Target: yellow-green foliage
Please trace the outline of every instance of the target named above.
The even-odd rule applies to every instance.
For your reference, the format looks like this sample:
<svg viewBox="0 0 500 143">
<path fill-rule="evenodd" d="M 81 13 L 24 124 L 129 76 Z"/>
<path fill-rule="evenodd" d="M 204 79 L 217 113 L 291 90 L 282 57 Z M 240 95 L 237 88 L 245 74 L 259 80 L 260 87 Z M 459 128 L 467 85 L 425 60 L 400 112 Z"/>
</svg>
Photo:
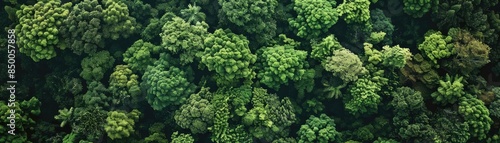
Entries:
<svg viewBox="0 0 500 143">
<path fill-rule="evenodd" d="M 105 0 L 103 1 L 105 8 L 103 11 L 104 21 L 103 33 L 105 38 L 110 38 L 114 40 L 116 40 L 121 37 L 127 38 L 132 34 L 136 32 L 139 28 L 134 18 L 130 16 L 129 17 L 129 12 L 128 8 L 126 4 L 119 0 Z"/>
<path fill-rule="evenodd" d="M 437 64 L 437 60 L 448 57 L 455 53 L 455 50 L 453 49 L 453 45 L 449 44 L 451 42 L 452 38 L 453 37 L 441 35 L 441 32 L 434 32 L 430 31 L 426 33 L 426 34 L 424 42 L 418 45 L 418 49 L 428 58 L 434 63 L 432 64 Z"/>
<path fill-rule="evenodd" d="M 362 75 L 367 73 L 367 71 L 363 66 L 363 64 L 358 56 L 347 49 L 340 49 L 335 51 L 334 50 L 333 56 L 327 57 L 322 63 L 323 66 L 326 71 L 332 72 L 334 76 L 336 76 L 340 78 L 346 83 L 358 80 L 358 76 Z"/>
<path fill-rule="evenodd" d="M 135 109 L 129 113 L 127 113 L 120 111 L 114 111 L 108 112 L 108 116 L 106 119 L 106 123 L 104 126 L 104 128 L 109 138 L 113 139 L 112 140 L 116 139 L 120 139 L 128 137 L 134 132 L 134 128 L 135 122 L 139 119 L 139 115 L 142 114 L 137 110 Z"/>
<path fill-rule="evenodd" d="M 113 102 L 115 105 L 118 104 L 122 104 L 126 99 L 130 100 L 131 98 L 134 99 L 141 93 L 141 91 L 139 87 L 138 76 L 132 73 L 132 72 L 127 65 L 117 65 L 114 70 L 114 72 L 110 75 L 109 84 L 109 89 L 110 91 L 113 95 Z"/>
<path fill-rule="evenodd" d="M 493 122 L 491 118 L 489 116 L 490 114 L 488 110 L 482 101 L 478 99 L 471 97 L 463 97 L 462 99 L 461 97 L 459 104 L 458 111 L 463 117 L 465 121 L 469 126 L 470 131 L 469 129 L 470 134 L 474 137 L 476 137 L 481 140 L 486 138 L 486 136 L 490 129 Z"/>
<path fill-rule="evenodd" d="M 66 3 L 61 5 L 61 0 L 42 0 L 33 5 L 22 5 L 20 9 L 16 13 L 20 23 L 16 27 L 16 35 L 18 39 L 17 43 L 19 46 L 19 52 L 24 53 L 30 57 L 36 62 L 46 59 L 47 60 L 52 58 L 56 56 L 56 52 L 55 49 L 59 42 L 59 26 L 61 26 L 63 20 L 68 16 L 70 7 L 71 7 L 72 3 Z"/>
<path fill-rule="evenodd" d="M 350 24 L 351 23 L 366 23 L 370 18 L 370 12 L 369 8 L 370 4 L 370 0 L 344 0 L 344 2 L 337 7 L 340 16 L 342 16 L 346 22 L 346 23 Z"/>
<path fill-rule="evenodd" d="M 436 92 L 432 93 L 431 95 L 434 99 L 435 102 L 445 105 L 446 104 L 453 104 L 465 94 L 464 89 L 464 85 L 460 82 L 462 82 L 463 78 L 462 76 L 458 76 L 452 77 L 451 76 L 447 74 L 445 78 L 445 80 L 440 80 L 439 82 L 439 86 Z"/>
</svg>

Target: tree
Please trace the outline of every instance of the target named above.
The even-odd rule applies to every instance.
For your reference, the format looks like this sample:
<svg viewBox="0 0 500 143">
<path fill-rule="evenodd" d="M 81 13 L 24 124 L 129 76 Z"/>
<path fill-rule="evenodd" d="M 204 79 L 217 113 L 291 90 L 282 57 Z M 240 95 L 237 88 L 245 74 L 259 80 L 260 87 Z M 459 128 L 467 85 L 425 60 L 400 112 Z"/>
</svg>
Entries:
<svg viewBox="0 0 500 143">
<path fill-rule="evenodd" d="M 20 9 L 15 13 L 19 19 L 19 24 L 16 25 L 16 29 L 18 38 L 17 44 L 19 45 L 19 52 L 23 53 L 30 57 L 33 61 L 37 62 L 41 60 L 46 60 L 51 59 L 56 56 L 55 48 L 59 45 L 59 28 L 62 24 L 65 18 L 68 16 L 70 7 L 71 7 L 72 3 L 68 3 L 62 4 L 60 0 L 43 0 L 38 2 L 34 5 L 22 5 Z"/>
</svg>

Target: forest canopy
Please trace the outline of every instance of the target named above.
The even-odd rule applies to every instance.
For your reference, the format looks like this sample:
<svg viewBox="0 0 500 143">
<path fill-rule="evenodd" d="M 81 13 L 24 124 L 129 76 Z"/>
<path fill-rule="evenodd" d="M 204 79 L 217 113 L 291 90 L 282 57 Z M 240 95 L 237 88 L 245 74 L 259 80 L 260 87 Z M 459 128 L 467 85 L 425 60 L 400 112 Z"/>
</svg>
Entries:
<svg viewBox="0 0 500 143">
<path fill-rule="evenodd" d="M 469 142 L 498 143 L 500 139 L 500 6 L 498 0 L 229 0 L 3 0 L 1 12 L 0 61 L 0 143 L 7 143 L 108 143 L 185 143 L 204 142 L 227 143 L 463 143 Z"/>
</svg>

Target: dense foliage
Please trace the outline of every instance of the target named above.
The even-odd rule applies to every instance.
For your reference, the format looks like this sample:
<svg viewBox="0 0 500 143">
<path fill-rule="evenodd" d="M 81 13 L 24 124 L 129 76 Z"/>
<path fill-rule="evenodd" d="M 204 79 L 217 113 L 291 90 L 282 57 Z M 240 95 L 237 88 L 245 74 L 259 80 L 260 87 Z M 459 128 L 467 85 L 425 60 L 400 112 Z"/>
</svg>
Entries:
<svg viewBox="0 0 500 143">
<path fill-rule="evenodd" d="M 204 142 L 227 143 L 399 143 L 463 143 L 468 142 L 495 143 L 500 141 L 500 2 L 496 0 L 234 0 L 4 0 L 0 36 L 0 77 L 0 143 L 32 143 L 36 142 L 91 143 L 113 142 L 154 143 L 183 143 Z"/>
</svg>

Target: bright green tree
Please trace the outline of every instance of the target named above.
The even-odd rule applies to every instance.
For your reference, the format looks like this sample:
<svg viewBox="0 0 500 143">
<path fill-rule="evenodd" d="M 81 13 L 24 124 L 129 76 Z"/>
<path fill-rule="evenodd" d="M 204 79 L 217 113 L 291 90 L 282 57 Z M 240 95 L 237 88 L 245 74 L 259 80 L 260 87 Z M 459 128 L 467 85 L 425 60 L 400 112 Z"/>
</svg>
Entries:
<svg viewBox="0 0 500 143">
<path fill-rule="evenodd" d="M 58 47 L 59 41 L 59 29 L 62 24 L 64 20 L 69 14 L 69 10 L 72 4 L 73 3 L 69 3 L 61 4 L 61 0 L 42 0 L 33 5 L 22 5 L 18 11 L 16 12 L 19 22 L 15 27 L 16 31 L 16 35 L 18 40 L 16 42 L 19 46 L 19 52 L 23 53 L 30 57 L 33 61 L 37 62 L 41 60 L 47 60 L 52 58 L 56 56 L 55 48 Z"/>
<path fill-rule="evenodd" d="M 256 55 L 252 54 L 248 46 L 249 42 L 245 36 L 235 34 L 228 30 L 217 29 L 213 34 L 209 34 L 206 38 L 204 42 L 205 47 L 204 51 L 198 54 L 201 59 L 201 64 L 207 67 L 209 71 L 215 71 L 215 78 L 218 85 L 224 86 L 237 84 L 239 80 L 244 79 L 246 83 L 250 83 L 256 74 L 250 66 L 257 61 Z"/>
<path fill-rule="evenodd" d="M 335 1 L 321 0 L 295 0 L 293 9 L 297 12 L 297 17 L 288 19 L 290 25 L 294 30 L 297 36 L 308 39 L 318 38 L 322 33 L 326 33 L 330 27 L 337 23 L 339 15 L 338 11 L 333 7 L 337 5 Z"/>
</svg>

